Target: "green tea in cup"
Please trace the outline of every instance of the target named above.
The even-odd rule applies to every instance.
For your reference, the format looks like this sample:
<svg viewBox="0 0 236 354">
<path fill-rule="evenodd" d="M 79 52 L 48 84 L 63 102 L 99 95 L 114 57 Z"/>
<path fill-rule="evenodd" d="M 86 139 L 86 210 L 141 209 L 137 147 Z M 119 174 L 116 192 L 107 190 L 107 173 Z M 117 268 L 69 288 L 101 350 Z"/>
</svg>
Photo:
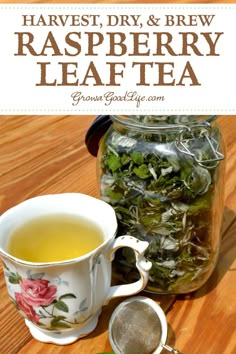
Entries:
<svg viewBox="0 0 236 354">
<path fill-rule="evenodd" d="M 103 235 L 102 231 L 95 223 L 90 220 L 70 214 L 52 214 L 33 218 L 14 230 L 9 237 L 8 252 L 15 257 L 26 261 L 35 262 L 54 262 L 68 260 L 82 256 L 90 252 L 103 243 Z"/>
<path fill-rule="evenodd" d="M 115 238 L 117 231 L 117 221 L 114 209 L 108 204 L 100 200 L 84 194 L 76 193 L 63 193 L 35 197 L 27 200 L 11 208 L 0 216 L 0 252 L 9 295 L 20 314 L 25 318 L 25 322 L 34 338 L 40 341 L 63 345 L 68 344 L 90 333 L 95 329 L 103 305 L 115 297 L 133 295 L 145 288 L 148 280 L 151 263 L 145 259 L 144 254 L 148 246 L 148 242 L 139 240 L 129 235 L 125 235 Z M 112 262 L 116 250 L 122 247 L 129 247 L 134 251 L 137 268 L 140 274 L 140 279 L 132 283 L 111 286 Z"/>
</svg>

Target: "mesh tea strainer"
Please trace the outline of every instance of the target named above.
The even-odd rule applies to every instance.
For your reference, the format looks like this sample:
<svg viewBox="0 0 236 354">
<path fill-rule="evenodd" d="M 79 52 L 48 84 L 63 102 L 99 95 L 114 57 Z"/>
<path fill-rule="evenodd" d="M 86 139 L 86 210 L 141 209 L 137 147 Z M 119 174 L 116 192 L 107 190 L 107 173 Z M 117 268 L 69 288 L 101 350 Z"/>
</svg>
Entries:
<svg viewBox="0 0 236 354">
<path fill-rule="evenodd" d="M 160 306 L 152 300 L 148 298 L 140 296 L 137 296 L 124 301 L 116 308 L 111 317 L 109 324 L 109 338 L 112 348 L 116 354 L 159 354 L 164 348 L 168 351 L 174 354 L 182 354 L 177 350 L 172 348 L 166 344 L 167 334 L 167 323 L 165 315 Z"/>
</svg>

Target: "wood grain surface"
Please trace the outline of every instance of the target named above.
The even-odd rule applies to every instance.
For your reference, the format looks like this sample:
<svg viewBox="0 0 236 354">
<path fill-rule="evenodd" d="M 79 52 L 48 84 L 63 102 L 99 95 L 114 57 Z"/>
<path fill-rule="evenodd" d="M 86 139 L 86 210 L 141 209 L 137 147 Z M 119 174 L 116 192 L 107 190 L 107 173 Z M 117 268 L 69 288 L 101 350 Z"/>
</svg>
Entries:
<svg viewBox="0 0 236 354">
<path fill-rule="evenodd" d="M 0 213 L 28 198 L 43 194 L 65 192 L 82 192 L 99 198 L 96 177 L 96 159 L 89 155 L 84 144 L 85 133 L 95 116 L 0 116 Z M 222 241 L 219 261 L 213 274 L 209 280 L 201 289 L 190 295 L 184 296 L 162 296 L 143 294 L 152 298 L 159 303 L 166 312 L 169 329 L 168 334 L 168 344 L 179 349 L 185 354 L 236 354 L 236 348 L 236 262 L 235 258 L 236 254 L 236 116 L 221 116 L 218 120 L 226 144 L 226 174 L 224 212 L 224 217 L 222 229 Z M 96 330 L 88 336 L 68 346 L 59 346 L 41 343 L 32 338 L 21 317 L 15 309 L 8 296 L 1 266 L 0 267 L 0 354 L 95 354 L 111 350 L 107 331 L 109 319 L 113 311 L 122 299 L 112 300 L 108 305 L 104 307 Z M 32 1 L 20 0 L 4 1 L 0 0 L 0 3 L 92 3 L 155 3 L 155 1 L 126 0 L 122 1 L 84 1 L 70 0 Z M 180 0 L 175 3 L 198 3 L 200 2 Z M 200 3 L 222 3 L 222 1 L 206 1 Z M 162 3 L 174 3 L 170 0 L 167 0 Z M 233 3 L 227 0 L 223 3 Z"/>
</svg>

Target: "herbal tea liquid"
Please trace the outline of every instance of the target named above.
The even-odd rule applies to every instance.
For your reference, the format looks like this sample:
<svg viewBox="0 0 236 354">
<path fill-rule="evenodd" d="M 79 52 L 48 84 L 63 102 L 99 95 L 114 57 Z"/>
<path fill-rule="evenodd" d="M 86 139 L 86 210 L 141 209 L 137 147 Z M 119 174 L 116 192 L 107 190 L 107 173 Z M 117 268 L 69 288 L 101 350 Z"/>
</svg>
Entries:
<svg viewBox="0 0 236 354">
<path fill-rule="evenodd" d="M 9 237 L 8 251 L 11 255 L 24 260 L 32 262 L 47 262 L 62 261 L 79 257 L 91 251 L 99 246 L 103 241 L 103 236 L 102 231 L 96 224 L 77 216 L 61 214 L 50 215 L 35 218 L 16 229 Z"/>
</svg>

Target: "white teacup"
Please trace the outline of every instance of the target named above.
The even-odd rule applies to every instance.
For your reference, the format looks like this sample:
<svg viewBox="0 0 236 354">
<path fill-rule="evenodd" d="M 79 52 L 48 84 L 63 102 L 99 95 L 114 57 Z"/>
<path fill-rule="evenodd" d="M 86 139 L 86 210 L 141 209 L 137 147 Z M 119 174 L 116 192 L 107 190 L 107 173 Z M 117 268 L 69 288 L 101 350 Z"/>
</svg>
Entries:
<svg viewBox="0 0 236 354">
<path fill-rule="evenodd" d="M 145 259 L 144 252 L 148 246 L 148 242 L 138 240 L 131 236 L 122 236 L 115 238 L 117 227 L 117 222 L 114 210 L 111 206 L 102 201 L 84 194 L 74 193 L 66 193 L 64 194 L 44 195 L 27 200 L 8 210 L 0 218 L 0 254 L 3 261 L 3 266 L 9 295 L 19 312 L 23 315 L 33 337 L 40 341 L 58 344 L 66 344 L 71 343 L 79 338 L 88 334 L 95 329 L 103 305 L 114 297 L 131 295 L 139 292 L 146 286 L 148 279 L 148 272 L 152 264 Z M 55 213 L 69 213 L 75 216 L 86 218 L 97 225 L 103 232 L 103 243 L 95 249 L 80 257 L 64 261 L 50 262 L 30 262 L 12 256 L 8 251 L 9 236 L 13 230 L 19 227 L 26 222 L 34 218 Z M 136 258 L 136 265 L 140 274 L 140 279 L 134 283 L 115 286 L 111 286 L 111 264 L 114 252 L 121 247 L 130 247 L 134 250 Z"/>
</svg>

